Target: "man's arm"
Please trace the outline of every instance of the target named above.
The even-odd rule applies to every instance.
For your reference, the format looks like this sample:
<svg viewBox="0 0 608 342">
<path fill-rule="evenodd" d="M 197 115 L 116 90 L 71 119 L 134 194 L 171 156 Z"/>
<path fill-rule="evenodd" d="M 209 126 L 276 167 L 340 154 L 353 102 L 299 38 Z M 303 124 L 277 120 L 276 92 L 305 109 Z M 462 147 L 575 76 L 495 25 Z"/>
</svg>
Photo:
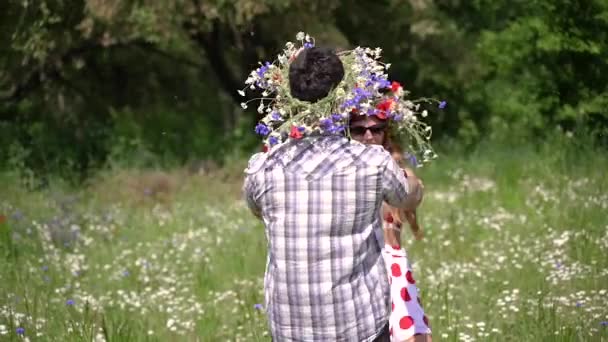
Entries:
<svg viewBox="0 0 608 342">
<path fill-rule="evenodd" d="M 243 189 L 243 194 L 248 207 L 253 214 L 255 216 L 260 219 L 262 218 L 261 211 L 255 199 L 256 187 L 255 180 L 255 176 L 251 174 L 247 174 L 245 178 Z"/>
<path fill-rule="evenodd" d="M 408 201 L 408 196 L 410 192 L 409 185 L 403 171 L 393 159 L 389 156 L 387 159 L 386 165 L 382 174 L 382 184 L 383 198 L 385 202 L 394 207 L 400 208 L 404 208 Z"/>
<path fill-rule="evenodd" d="M 256 177 L 257 172 L 263 165 L 266 157 L 266 153 L 255 153 L 249 160 L 247 168 L 245 170 L 245 178 L 243 186 L 243 195 L 248 207 L 253 214 L 258 218 L 262 219 L 262 212 L 259 205 L 258 200 L 259 193 L 258 189 L 259 185 L 257 184 Z"/>
</svg>

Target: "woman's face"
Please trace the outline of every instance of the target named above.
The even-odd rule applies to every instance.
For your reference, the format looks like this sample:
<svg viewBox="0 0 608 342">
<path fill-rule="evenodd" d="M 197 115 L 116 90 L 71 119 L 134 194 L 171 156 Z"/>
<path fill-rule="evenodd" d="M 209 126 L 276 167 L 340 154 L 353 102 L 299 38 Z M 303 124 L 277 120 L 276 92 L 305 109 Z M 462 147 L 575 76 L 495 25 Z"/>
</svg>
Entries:
<svg viewBox="0 0 608 342">
<path fill-rule="evenodd" d="M 374 116 L 366 116 L 365 119 L 358 120 L 352 123 L 350 127 L 350 131 L 351 137 L 355 140 L 365 144 L 371 144 L 382 145 L 384 142 L 386 133 L 387 123 L 385 120 L 381 120 Z"/>
</svg>

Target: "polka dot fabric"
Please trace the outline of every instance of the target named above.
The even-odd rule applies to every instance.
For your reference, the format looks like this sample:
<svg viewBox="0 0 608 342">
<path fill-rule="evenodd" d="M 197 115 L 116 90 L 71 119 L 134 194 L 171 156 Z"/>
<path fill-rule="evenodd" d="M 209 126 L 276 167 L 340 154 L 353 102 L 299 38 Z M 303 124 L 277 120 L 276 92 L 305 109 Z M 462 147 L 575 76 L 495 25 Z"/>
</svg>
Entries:
<svg viewBox="0 0 608 342">
<path fill-rule="evenodd" d="M 407 340 L 417 334 L 431 334 L 431 330 L 418 296 L 418 290 L 415 284 L 415 280 L 405 250 L 397 246 L 393 246 L 385 245 L 382 254 L 387 268 L 390 286 L 391 304 L 391 313 L 389 319 L 389 326 L 391 334 L 391 341 L 395 342 Z"/>
</svg>

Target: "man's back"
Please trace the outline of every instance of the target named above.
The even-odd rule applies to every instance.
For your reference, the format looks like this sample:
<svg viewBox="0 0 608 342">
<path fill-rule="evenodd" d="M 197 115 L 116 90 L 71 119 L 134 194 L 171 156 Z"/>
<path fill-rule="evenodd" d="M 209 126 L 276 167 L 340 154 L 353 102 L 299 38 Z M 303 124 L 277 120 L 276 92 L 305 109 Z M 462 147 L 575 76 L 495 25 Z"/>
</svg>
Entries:
<svg viewBox="0 0 608 342">
<path fill-rule="evenodd" d="M 381 248 L 373 232 L 382 229 L 378 211 L 384 199 L 396 205 L 405 199 L 407 191 L 404 179 L 388 153 L 378 146 L 366 146 L 338 136 L 304 138 L 278 146 L 269 153 L 254 156 L 246 172 L 245 192 L 251 208 L 260 212 L 265 224 L 269 247 L 265 282 L 266 304 L 273 337 L 279 341 L 372 341 L 386 324 L 389 316 L 388 283 L 385 266 L 380 254 Z"/>
</svg>

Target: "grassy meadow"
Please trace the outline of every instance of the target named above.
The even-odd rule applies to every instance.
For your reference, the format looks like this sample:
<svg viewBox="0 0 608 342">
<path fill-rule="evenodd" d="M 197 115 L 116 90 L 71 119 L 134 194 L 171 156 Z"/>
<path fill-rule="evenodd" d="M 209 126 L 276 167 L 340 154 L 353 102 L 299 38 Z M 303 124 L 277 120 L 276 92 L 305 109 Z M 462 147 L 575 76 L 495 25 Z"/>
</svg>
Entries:
<svg viewBox="0 0 608 342">
<path fill-rule="evenodd" d="M 241 172 L 246 162 L 236 162 L 228 168 L 204 174 L 178 170 L 149 171 L 107 170 L 77 189 L 54 180 L 44 190 L 28 191 L 21 187 L 17 173 L 4 172 L 0 178 L 0 341 L 269 341 L 263 306 L 263 278 L 266 244 L 262 225 L 249 214 L 240 198 Z M 565 138 L 536 146 L 481 145 L 476 151 L 440 153 L 439 159 L 417 172 L 425 183 L 426 195 L 418 215 L 426 236 L 422 242 L 413 241 L 408 231 L 403 234 L 404 244 L 413 261 L 414 272 L 436 341 L 608 341 L 608 156 L 607 151 L 575 147 Z"/>
</svg>

